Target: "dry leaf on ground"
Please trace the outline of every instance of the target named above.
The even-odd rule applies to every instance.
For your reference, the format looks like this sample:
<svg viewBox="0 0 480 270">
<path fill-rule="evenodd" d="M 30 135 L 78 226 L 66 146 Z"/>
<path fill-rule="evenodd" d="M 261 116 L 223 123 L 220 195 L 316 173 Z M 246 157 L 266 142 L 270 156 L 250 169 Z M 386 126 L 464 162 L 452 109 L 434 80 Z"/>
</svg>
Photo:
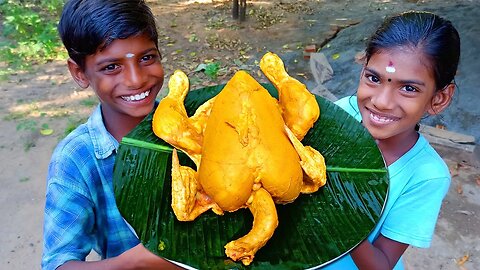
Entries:
<svg viewBox="0 0 480 270">
<path fill-rule="evenodd" d="M 461 184 L 459 183 L 458 185 L 457 183 L 456 190 L 458 194 L 462 194 L 463 192 L 463 188 Z"/>
<path fill-rule="evenodd" d="M 456 259 L 456 263 L 458 266 L 462 266 L 466 263 L 464 262 L 467 262 L 470 256 L 469 254 L 465 254 L 464 256 L 457 260 Z"/>
</svg>

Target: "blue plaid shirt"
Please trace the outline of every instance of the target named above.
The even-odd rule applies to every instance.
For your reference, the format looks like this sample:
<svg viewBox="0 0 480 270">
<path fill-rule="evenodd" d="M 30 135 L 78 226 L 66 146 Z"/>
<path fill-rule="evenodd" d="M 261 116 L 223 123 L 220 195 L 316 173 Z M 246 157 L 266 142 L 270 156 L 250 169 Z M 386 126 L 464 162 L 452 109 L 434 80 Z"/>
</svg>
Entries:
<svg viewBox="0 0 480 270">
<path fill-rule="evenodd" d="M 44 217 L 44 248 L 42 260 L 42 269 L 53 270 L 70 260 L 84 260 L 93 248 L 102 258 L 114 257 L 131 248 L 140 242 L 118 211 L 115 200 L 112 181 L 116 150 L 119 144 L 116 140 L 106 129 L 103 123 L 100 107 L 99 105 L 86 123 L 81 125 L 59 143 L 54 152 L 49 167 L 47 179 L 46 202 Z"/>
</svg>

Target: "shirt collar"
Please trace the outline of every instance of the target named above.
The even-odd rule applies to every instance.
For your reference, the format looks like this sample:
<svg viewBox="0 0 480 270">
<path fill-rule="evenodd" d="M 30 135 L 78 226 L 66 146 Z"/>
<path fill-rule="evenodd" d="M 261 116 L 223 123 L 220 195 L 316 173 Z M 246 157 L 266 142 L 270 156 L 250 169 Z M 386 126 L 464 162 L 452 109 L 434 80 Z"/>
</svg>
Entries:
<svg viewBox="0 0 480 270">
<path fill-rule="evenodd" d="M 97 159 L 104 159 L 108 157 L 114 153 L 118 148 L 119 144 L 117 140 L 107 131 L 103 121 L 101 110 L 101 105 L 98 105 L 90 117 L 87 123 L 88 130 L 93 143 L 94 151 L 95 155 Z"/>
</svg>

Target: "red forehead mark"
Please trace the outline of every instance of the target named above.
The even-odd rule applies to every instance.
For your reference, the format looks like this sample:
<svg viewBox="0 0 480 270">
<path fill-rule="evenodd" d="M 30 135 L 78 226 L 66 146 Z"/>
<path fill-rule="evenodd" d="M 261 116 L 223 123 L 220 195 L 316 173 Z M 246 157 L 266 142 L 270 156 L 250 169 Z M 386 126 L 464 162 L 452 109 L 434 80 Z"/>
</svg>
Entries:
<svg viewBox="0 0 480 270">
<path fill-rule="evenodd" d="M 396 70 L 392 61 L 389 61 L 389 63 L 387 67 L 386 68 L 386 72 L 390 73 L 394 73 Z"/>
</svg>

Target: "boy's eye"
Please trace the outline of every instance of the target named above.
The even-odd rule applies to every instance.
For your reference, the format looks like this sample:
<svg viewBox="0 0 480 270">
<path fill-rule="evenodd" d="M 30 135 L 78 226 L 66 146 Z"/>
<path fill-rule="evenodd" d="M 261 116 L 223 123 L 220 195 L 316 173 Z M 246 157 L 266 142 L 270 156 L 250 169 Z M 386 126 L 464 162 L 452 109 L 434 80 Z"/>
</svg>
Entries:
<svg viewBox="0 0 480 270">
<path fill-rule="evenodd" d="M 159 58 L 159 56 L 154 54 L 148 54 L 150 55 L 146 55 L 141 58 L 141 61 L 144 62 L 150 62 L 155 60 Z"/>
<path fill-rule="evenodd" d="M 142 61 L 147 61 L 152 59 L 154 57 L 151 55 L 146 55 L 142 57 Z"/>
<path fill-rule="evenodd" d="M 102 68 L 103 71 L 107 71 L 110 72 L 116 70 L 118 67 L 118 65 L 114 64 L 110 64 Z"/>
</svg>

